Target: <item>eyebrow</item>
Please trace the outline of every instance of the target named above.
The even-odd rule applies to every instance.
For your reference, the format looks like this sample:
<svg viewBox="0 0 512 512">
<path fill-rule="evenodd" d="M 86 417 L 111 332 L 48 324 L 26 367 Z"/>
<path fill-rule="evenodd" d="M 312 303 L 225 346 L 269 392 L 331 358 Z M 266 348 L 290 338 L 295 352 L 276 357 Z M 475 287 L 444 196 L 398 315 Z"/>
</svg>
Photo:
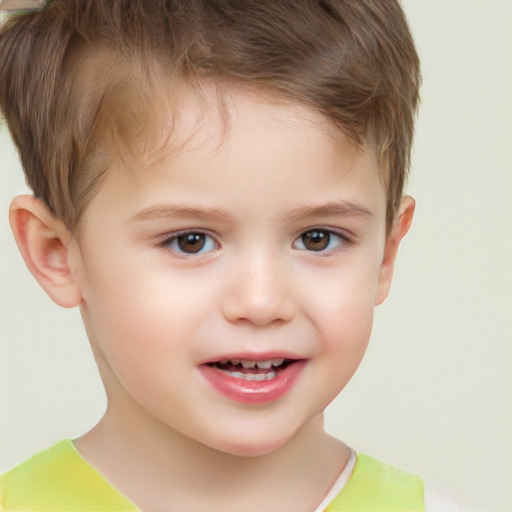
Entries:
<svg viewBox="0 0 512 512">
<path fill-rule="evenodd" d="M 366 207 L 359 203 L 350 201 L 340 200 L 316 206 L 302 206 L 283 213 L 280 217 L 280 220 L 292 222 L 303 218 L 326 217 L 356 217 L 371 218 L 375 215 Z"/>
<path fill-rule="evenodd" d="M 201 208 L 183 205 L 166 203 L 164 204 L 158 204 L 145 209 L 139 212 L 134 216 L 133 220 L 138 221 L 157 220 L 166 219 L 174 217 L 185 217 L 201 219 L 204 218 L 215 219 L 225 221 L 231 219 L 232 215 L 226 210 L 219 208 L 201 207 Z"/>
<path fill-rule="evenodd" d="M 292 222 L 300 220 L 304 218 L 325 217 L 355 217 L 372 218 L 373 214 L 369 209 L 360 203 L 341 200 L 339 201 L 333 201 L 322 205 L 300 206 L 289 211 L 284 211 L 278 215 L 278 219 L 283 222 Z M 177 217 L 185 217 L 199 219 L 210 219 L 224 221 L 232 220 L 234 216 L 229 211 L 222 208 L 210 207 L 197 207 L 175 204 L 164 203 L 154 205 L 139 212 L 133 218 L 134 221 L 142 221 L 159 220 Z"/>
</svg>

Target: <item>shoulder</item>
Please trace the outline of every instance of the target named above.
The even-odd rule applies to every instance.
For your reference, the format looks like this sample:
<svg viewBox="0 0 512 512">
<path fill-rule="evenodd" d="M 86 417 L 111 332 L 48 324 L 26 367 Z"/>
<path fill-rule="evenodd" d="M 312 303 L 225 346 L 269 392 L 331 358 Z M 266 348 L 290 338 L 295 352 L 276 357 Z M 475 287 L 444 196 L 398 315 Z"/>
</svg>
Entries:
<svg viewBox="0 0 512 512">
<path fill-rule="evenodd" d="M 422 477 L 358 452 L 352 472 L 343 487 L 325 510 L 330 512 L 352 510 L 408 511 L 445 512 L 452 511 L 463 511 L 459 504 L 445 493 L 430 483 L 426 483 Z"/>
<path fill-rule="evenodd" d="M 57 443 L 50 448 L 42 450 L 1 476 L 2 502 L 4 506 L 11 503 L 18 502 L 23 497 L 28 504 L 30 498 L 27 498 L 27 494 L 41 495 L 52 483 L 55 479 L 65 475 L 69 466 L 71 451 L 69 445 L 70 441 L 65 440 Z"/>
<path fill-rule="evenodd" d="M 80 456 L 71 440 L 63 440 L 45 450 L 39 452 L 1 476 L 0 485 L 1 508 L 4 512 L 18 510 L 35 510 L 39 511 L 62 510 L 106 510 L 135 510 L 113 487 Z"/>
<path fill-rule="evenodd" d="M 395 511 L 424 511 L 424 484 L 422 479 L 418 476 L 381 461 L 362 453 L 357 453 L 354 467 L 348 480 L 334 500 L 328 506 L 325 510 L 331 512 L 352 510 Z"/>
</svg>

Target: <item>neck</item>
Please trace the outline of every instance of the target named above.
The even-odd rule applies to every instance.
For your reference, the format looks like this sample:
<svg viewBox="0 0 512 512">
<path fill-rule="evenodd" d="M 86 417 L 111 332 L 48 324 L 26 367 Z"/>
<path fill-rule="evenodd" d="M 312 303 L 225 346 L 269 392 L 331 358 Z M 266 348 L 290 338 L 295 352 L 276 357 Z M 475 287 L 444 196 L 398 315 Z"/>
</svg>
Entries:
<svg viewBox="0 0 512 512">
<path fill-rule="evenodd" d="M 300 429 L 296 436 L 279 449 L 265 455 L 246 457 L 233 455 L 216 450 L 185 436 L 138 409 L 137 405 L 129 407 L 114 407 L 110 403 L 104 417 L 92 430 L 75 442 L 77 448 L 90 463 L 123 494 L 142 510 L 200 510 L 206 508 L 212 512 L 216 510 L 261 510 L 263 503 L 272 503 L 273 507 L 281 511 L 313 510 L 330 488 L 346 463 L 350 453 L 347 447 L 324 432 L 322 414 L 316 416 Z"/>
</svg>

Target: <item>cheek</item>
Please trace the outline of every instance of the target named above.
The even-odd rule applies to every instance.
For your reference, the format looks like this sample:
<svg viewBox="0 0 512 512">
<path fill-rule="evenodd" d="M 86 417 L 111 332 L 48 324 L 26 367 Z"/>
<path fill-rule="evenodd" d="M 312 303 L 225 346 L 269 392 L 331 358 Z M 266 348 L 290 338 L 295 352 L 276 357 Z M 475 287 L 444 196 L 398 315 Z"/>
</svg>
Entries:
<svg viewBox="0 0 512 512">
<path fill-rule="evenodd" d="M 320 331 L 321 355 L 318 360 L 318 369 L 325 387 L 322 393 L 320 410 L 324 409 L 336 398 L 349 382 L 357 370 L 367 349 L 372 331 L 374 306 L 372 301 L 365 296 L 360 302 L 354 301 L 344 302 L 337 309 L 333 304 L 330 310 L 326 310 L 323 325 Z"/>
<path fill-rule="evenodd" d="M 337 395 L 346 385 L 357 369 L 363 357 L 368 345 L 373 325 L 375 284 L 378 271 L 364 272 L 352 267 L 352 272 L 339 272 L 336 279 L 332 278 L 325 287 L 325 294 L 319 294 L 311 304 L 315 308 L 317 320 L 316 324 L 319 345 L 318 349 L 321 355 L 322 372 L 325 376 L 327 387 L 325 405 Z"/>
<path fill-rule="evenodd" d="M 375 293 L 377 288 L 378 266 L 373 264 L 371 269 L 365 270 L 353 268 L 340 271 L 324 280 L 323 285 L 310 301 L 310 307 L 315 309 L 318 320 L 317 327 L 320 332 L 324 332 L 329 340 L 337 345 L 340 341 L 350 343 L 352 339 L 368 338 L 371 332 L 373 320 Z"/>
<path fill-rule="evenodd" d="M 372 332 L 374 307 L 372 300 L 365 300 L 360 304 L 351 303 L 339 308 L 331 307 L 330 311 L 326 309 L 322 325 L 319 329 L 323 351 L 333 357 L 342 358 L 342 364 L 351 366 L 357 361 L 358 365 L 366 349 Z"/>
<path fill-rule="evenodd" d="M 175 322 L 173 317 L 179 315 L 170 301 L 165 287 L 155 288 L 152 284 L 151 276 L 140 269 L 120 261 L 118 265 L 88 265 L 89 280 L 84 287 L 84 300 L 83 313 L 91 342 L 95 344 L 109 361 L 127 369 L 143 367 L 157 352 L 170 350 L 168 341 L 172 338 L 169 331 Z"/>
<path fill-rule="evenodd" d="M 208 297 L 208 290 L 194 279 L 184 279 L 183 272 L 170 272 L 168 268 L 157 268 L 149 262 L 145 265 L 131 264 L 126 260 L 109 266 L 98 262 L 88 262 L 89 278 L 85 290 L 85 311 L 90 329 L 90 339 L 97 345 L 116 372 L 129 375 L 159 372 L 168 372 L 173 361 L 188 361 L 198 357 L 194 342 L 200 323 L 211 316 L 211 301 Z"/>
</svg>

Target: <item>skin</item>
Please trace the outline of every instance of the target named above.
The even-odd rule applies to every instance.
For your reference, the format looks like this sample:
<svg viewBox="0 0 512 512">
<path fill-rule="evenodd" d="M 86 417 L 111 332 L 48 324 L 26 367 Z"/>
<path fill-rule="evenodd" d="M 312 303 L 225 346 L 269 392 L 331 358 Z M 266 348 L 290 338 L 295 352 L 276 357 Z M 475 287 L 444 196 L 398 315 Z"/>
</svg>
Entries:
<svg viewBox="0 0 512 512">
<path fill-rule="evenodd" d="M 323 431 L 323 411 L 353 376 L 365 352 L 371 332 L 374 307 L 387 297 L 399 243 L 410 227 L 415 201 L 405 197 L 393 227 L 386 237 L 386 197 L 375 155 L 357 148 L 329 127 L 323 118 L 301 106 L 280 104 L 239 92 L 228 102 L 229 131 L 213 105 L 200 118 L 199 107 L 191 101 L 180 110 L 179 128 L 160 158 L 151 162 L 127 153 L 113 166 L 82 220 L 79 235 L 73 234 L 36 199 L 24 195 L 13 200 L 10 223 L 28 267 L 54 301 L 64 307 L 79 306 L 109 399 L 106 414 L 88 434 L 74 442 L 84 457 L 142 510 L 261 510 L 262 504 L 271 502 L 279 511 L 312 511 L 323 498 L 349 459 L 350 449 Z M 278 399 L 262 404 L 239 403 L 218 392 L 201 376 L 201 364 L 239 353 L 258 355 L 272 353 L 305 360 L 304 367 L 288 393 Z M 204 248 L 194 254 L 181 251 L 176 235 L 185 231 L 206 235 Z M 330 239 L 327 245 L 310 245 L 304 234 L 312 231 Z"/>
<path fill-rule="evenodd" d="M 44 7 L 46 0 L 0 0 L 0 11 L 4 10 L 5 11 L 30 10 L 35 10 Z"/>
</svg>

